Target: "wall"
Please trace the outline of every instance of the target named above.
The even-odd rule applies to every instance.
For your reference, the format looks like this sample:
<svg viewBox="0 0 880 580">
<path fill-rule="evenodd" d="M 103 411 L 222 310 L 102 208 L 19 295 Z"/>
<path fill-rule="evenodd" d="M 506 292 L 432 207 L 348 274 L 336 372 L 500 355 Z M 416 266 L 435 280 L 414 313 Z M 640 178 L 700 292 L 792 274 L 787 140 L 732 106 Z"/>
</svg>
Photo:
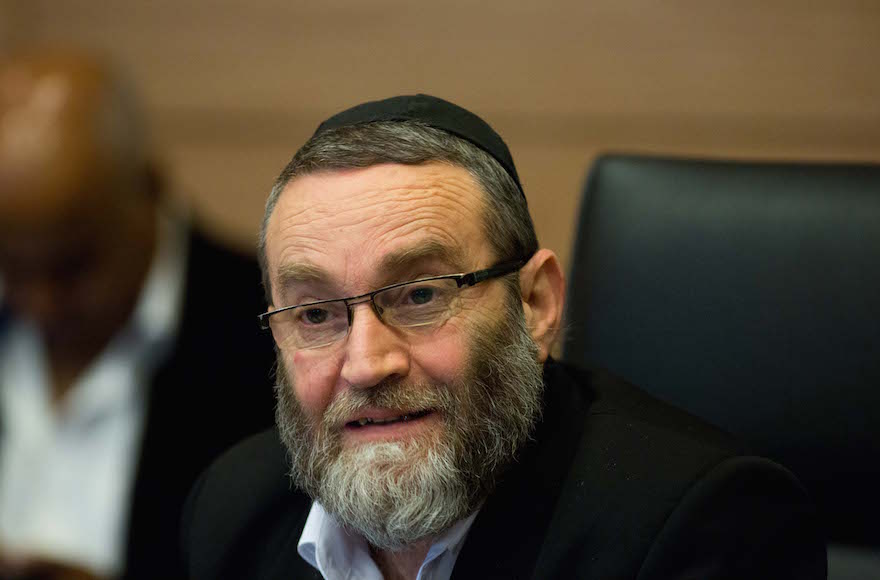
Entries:
<svg viewBox="0 0 880 580">
<path fill-rule="evenodd" d="M 249 2 L 176 0 L 98 2 L 83 0 L 0 0 L 0 51 L 41 43 L 71 42 L 109 52 L 128 71 L 144 94 L 156 136 L 178 189 L 219 234 L 242 246 L 251 247 L 269 185 L 284 163 L 324 117 L 355 102 L 406 92 L 431 92 L 473 109 L 490 121 L 508 141 L 518 165 L 543 244 L 556 250 L 567 264 L 579 191 L 588 165 L 597 152 L 612 150 L 761 158 L 880 161 L 880 2 L 847 0 L 821 2 L 746 0 L 545 1 L 439 2 L 332 0 L 313 2 L 254 0 Z"/>
</svg>

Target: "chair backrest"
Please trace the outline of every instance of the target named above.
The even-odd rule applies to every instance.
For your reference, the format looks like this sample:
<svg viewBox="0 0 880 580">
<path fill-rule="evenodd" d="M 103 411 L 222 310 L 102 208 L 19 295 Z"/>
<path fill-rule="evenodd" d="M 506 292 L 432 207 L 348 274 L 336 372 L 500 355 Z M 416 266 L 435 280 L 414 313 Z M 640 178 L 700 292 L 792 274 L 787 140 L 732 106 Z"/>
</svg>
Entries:
<svg viewBox="0 0 880 580">
<path fill-rule="evenodd" d="M 654 394 L 714 423 L 750 442 L 755 451 L 785 464 L 801 478 L 825 514 L 831 542 L 880 548 L 880 203 L 880 166 L 743 163 L 607 155 L 596 162 L 589 176 L 583 198 L 569 286 L 564 358 L 572 362 L 605 367 Z"/>
</svg>

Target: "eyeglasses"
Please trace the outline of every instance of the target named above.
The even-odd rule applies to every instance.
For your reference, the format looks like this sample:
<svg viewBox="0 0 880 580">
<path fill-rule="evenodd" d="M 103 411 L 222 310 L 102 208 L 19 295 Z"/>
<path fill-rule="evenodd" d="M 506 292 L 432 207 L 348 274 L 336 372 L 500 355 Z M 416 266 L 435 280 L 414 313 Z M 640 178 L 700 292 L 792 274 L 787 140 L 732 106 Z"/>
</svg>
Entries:
<svg viewBox="0 0 880 580">
<path fill-rule="evenodd" d="M 353 321 L 353 306 L 369 301 L 377 318 L 387 325 L 400 328 L 434 329 L 460 311 L 460 291 L 484 281 L 506 275 L 518 270 L 524 265 L 524 261 L 501 263 L 489 268 L 472 272 L 431 277 L 390 285 L 365 294 L 347 298 L 324 300 L 281 308 L 258 315 L 262 330 L 271 329 L 278 346 L 299 350 L 320 348 L 346 338 Z"/>
</svg>

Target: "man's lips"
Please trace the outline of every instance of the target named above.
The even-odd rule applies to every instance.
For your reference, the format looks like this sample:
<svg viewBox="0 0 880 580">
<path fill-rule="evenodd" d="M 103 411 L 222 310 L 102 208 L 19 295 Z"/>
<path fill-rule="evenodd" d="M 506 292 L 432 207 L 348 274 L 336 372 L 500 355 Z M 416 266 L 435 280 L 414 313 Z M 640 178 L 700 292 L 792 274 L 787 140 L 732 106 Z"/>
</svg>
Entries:
<svg viewBox="0 0 880 580">
<path fill-rule="evenodd" d="M 372 425 L 381 425 L 392 424 L 402 422 L 407 422 L 427 416 L 433 411 L 428 409 L 426 410 L 401 412 L 388 410 L 377 410 L 358 414 L 358 416 L 350 420 L 345 423 L 346 427 L 360 428 Z"/>
</svg>

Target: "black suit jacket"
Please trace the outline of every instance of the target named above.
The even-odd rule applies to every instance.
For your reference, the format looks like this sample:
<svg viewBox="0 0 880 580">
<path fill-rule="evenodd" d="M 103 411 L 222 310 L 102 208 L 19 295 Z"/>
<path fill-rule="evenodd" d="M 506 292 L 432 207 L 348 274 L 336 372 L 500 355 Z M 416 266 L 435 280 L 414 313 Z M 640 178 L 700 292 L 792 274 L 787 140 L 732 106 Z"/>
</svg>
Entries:
<svg viewBox="0 0 880 580">
<path fill-rule="evenodd" d="M 274 397 L 270 375 L 275 360 L 271 337 L 260 331 L 256 315 L 266 309 L 256 260 L 223 247 L 194 232 L 190 237 L 181 322 L 175 344 L 152 378 L 148 400 L 147 417 L 132 501 L 125 579 L 184 578 L 177 542 L 181 510 L 187 493 L 199 474 L 225 449 L 240 439 L 270 426 L 274 419 Z"/>
<path fill-rule="evenodd" d="M 187 493 L 200 473 L 226 448 L 246 436 L 269 427 L 274 419 L 274 397 L 270 375 L 274 359 L 271 337 L 259 330 L 256 315 L 265 309 L 259 270 L 253 259 L 223 247 L 192 231 L 187 240 L 188 252 L 181 320 L 176 339 L 150 380 L 144 430 L 132 495 L 124 579 L 184 578 L 185 574 L 179 556 L 178 541 L 180 514 Z M 0 332 L 4 321 L 11 315 L 0 306 Z"/>
<path fill-rule="evenodd" d="M 536 433 L 479 512 L 453 570 L 452 578 L 577 578 L 603 580 L 620 579 L 825 578 L 826 571 L 824 541 L 812 507 L 802 487 L 787 470 L 767 460 L 743 455 L 739 446 L 724 433 L 605 374 L 581 372 L 551 361 L 545 367 L 545 411 Z M 296 547 L 311 501 L 288 486 L 286 455 L 273 430 L 245 441 L 215 463 L 193 488 L 184 518 L 181 538 L 191 578 L 202 580 L 226 578 L 281 579 L 320 577 L 297 553 Z"/>
<path fill-rule="evenodd" d="M 226 249 L 193 232 L 188 239 L 188 258 L 181 320 L 176 341 L 152 378 L 147 396 L 147 411 L 130 512 L 125 578 L 136 579 L 181 578 L 185 576 L 179 557 L 178 540 L 180 514 L 187 493 L 200 472 L 227 447 L 246 436 L 269 427 L 273 422 L 274 397 L 269 376 L 274 360 L 271 338 L 259 331 L 256 315 L 265 309 L 258 267 L 253 259 Z M 10 314 L 0 306 L 0 332 Z"/>
</svg>

